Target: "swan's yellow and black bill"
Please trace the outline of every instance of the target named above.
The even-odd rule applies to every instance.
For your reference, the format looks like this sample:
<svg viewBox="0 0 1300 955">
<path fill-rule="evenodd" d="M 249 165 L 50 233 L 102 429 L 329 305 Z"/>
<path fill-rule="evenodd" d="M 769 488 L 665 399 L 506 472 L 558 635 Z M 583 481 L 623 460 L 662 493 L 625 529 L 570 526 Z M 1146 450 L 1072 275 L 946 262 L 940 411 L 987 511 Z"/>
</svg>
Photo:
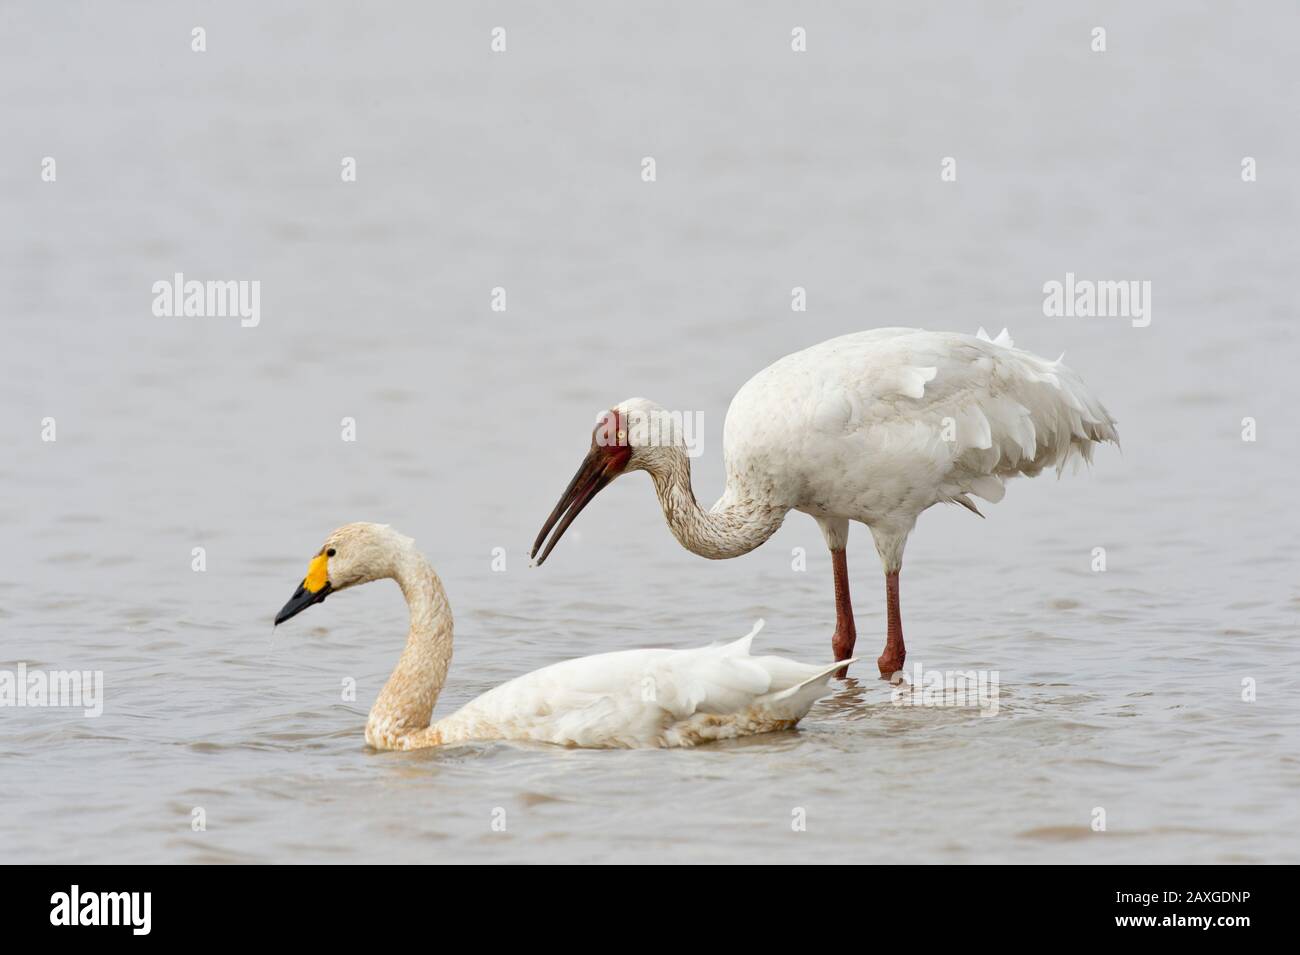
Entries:
<svg viewBox="0 0 1300 955">
<path fill-rule="evenodd" d="M 332 589 L 328 576 L 327 556 L 323 553 L 316 556 L 311 562 L 307 575 L 289 600 L 277 614 L 274 623 L 279 625 L 311 606 L 324 600 Z"/>
</svg>

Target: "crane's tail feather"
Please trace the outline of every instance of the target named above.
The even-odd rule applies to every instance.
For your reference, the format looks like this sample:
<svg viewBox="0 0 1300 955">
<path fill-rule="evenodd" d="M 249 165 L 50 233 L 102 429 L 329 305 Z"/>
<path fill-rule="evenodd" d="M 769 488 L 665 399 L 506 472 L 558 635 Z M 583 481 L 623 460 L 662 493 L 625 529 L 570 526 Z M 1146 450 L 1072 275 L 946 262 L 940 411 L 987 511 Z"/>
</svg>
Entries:
<svg viewBox="0 0 1300 955">
<path fill-rule="evenodd" d="M 1070 464 L 1077 468 L 1090 464 L 1095 446 L 1105 442 L 1120 444 L 1115 421 L 1097 397 L 1061 359 L 1049 361 L 1015 347 L 1006 330 L 993 339 L 982 329 L 974 338 L 983 344 L 984 353 L 991 361 L 988 392 L 970 401 L 954 415 L 958 440 L 950 453 L 959 470 L 941 498 L 979 513 L 966 495 L 971 494 L 994 503 L 1003 498 L 1005 479 L 1018 475 L 1033 476 L 1052 466 L 1061 475 Z"/>
</svg>

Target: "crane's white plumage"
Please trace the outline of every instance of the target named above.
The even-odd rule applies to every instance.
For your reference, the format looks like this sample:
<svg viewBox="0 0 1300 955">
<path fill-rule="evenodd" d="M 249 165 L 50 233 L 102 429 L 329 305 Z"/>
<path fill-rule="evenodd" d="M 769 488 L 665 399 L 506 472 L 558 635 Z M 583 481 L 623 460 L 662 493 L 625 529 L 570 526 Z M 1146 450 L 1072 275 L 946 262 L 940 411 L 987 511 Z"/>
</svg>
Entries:
<svg viewBox="0 0 1300 955">
<path fill-rule="evenodd" d="M 1063 467 L 1072 457 L 1090 461 L 1093 442 L 1118 440 L 1113 420 L 1076 374 L 1059 360 L 1052 362 L 1013 347 L 1006 330 L 992 341 L 981 328 L 977 336 L 887 327 L 838 337 L 784 357 L 751 378 L 733 398 L 723 431 L 728 478 L 727 498 L 759 497 L 825 519 L 854 519 L 870 525 L 888 567 L 900 561 L 902 544 L 920 512 L 938 502 L 953 502 L 974 508 L 968 494 L 996 503 L 1004 496 L 1004 480 L 1018 474 L 1035 475 L 1047 466 Z"/>
</svg>

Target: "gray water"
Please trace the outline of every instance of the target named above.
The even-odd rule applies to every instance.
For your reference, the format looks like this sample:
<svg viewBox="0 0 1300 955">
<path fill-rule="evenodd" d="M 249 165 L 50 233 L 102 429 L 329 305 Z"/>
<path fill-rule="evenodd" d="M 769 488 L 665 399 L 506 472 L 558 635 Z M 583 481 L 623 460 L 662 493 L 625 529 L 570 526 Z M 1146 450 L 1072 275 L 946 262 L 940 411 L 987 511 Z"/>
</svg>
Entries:
<svg viewBox="0 0 1300 955">
<path fill-rule="evenodd" d="M 7 4 L 0 13 L 0 666 L 104 671 L 105 711 L 0 708 L 0 842 L 6 862 L 510 861 L 1257 862 L 1299 861 L 1296 486 L 1297 17 L 1293 4 L 815 4 L 560 4 L 389 3 L 330 11 L 315 3 Z M 387 582 L 336 597 L 272 633 L 271 622 L 330 529 L 349 520 L 386 521 L 415 537 L 445 580 L 457 618 L 456 656 L 440 713 L 509 677 L 573 655 L 648 645 L 688 646 L 741 635 L 762 616 L 764 649 L 812 661 L 830 659 L 831 563 L 814 522 L 796 513 L 769 543 L 742 559 L 708 563 L 677 547 L 642 474 L 615 483 L 580 518 L 543 569 L 529 569 L 526 549 L 585 451 L 595 412 L 633 394 L 705 415 L 694 486 L 707 504 L 722 487 L 721 428 L 728 399 L 749 375 L 785 353 L 846 331 L 898 324 L 971 332 L 1008 326 L 1017 345 L 1072 364 L 1119 419 L 1124 451 L 1101 449 L 1091 473 L 1016 481 L 983 522 L 956 507 L 931 509 L 912 535 L 901 581 L 910 668 L 998 671 L 1000 709 L 895 706 L 871 665 L 860 666 L 793 732 L 682 751 L 582 751 L 501 743 L 397 755 L 367 750 L 361 728 L 406 632 L 400 592 Z M 1152 282 L 1151 320 L 1044 317 L 1042 284 L 1066 275 Z M 261 319 L 155 317 L 153 282 L 186 278 L 261 281 Z M 884 641 L 883 584 L 869 535 L 859 526 L 849 540 L 861 653 L 871 661 Z M 1092 27 L 1107 28 L 1107 52 L 1089 51 Z M 790 51 L 792 27 L 807 28 L 808 52 Z M 942 157 L 957 158 L 957 182 L 940 181 Z M 792 287 L 807 288 L 808 311 L 791 312 Z M 508 29 L 505 54 L 488 49 L 496 25 Z M 1241 181 L 1243 156 L 1257 159 L 1258 182 Z M 192 27 L 207 29 L 207 52 L 191 51 Z M 340 181 L 344 156 L 356 157 L 357 182 Z M 641 181 L 643 156 L 656 157 L 657 182 Z M 495 286 L 507 289 L 507 311 L 489 308 Z"/>
</svg>

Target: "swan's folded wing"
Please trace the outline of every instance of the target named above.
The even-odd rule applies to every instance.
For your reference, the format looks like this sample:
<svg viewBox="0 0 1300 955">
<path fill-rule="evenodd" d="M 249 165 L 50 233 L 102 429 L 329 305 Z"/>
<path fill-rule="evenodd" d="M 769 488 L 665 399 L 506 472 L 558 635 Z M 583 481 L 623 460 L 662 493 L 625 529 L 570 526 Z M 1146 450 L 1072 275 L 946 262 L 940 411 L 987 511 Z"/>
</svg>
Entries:
<svg viewBox="0 0 1300 955">
<path fill-rule="evenodd" d="M 698 714 L 726 715 L 743 711 L 772 689 L 771 675 L 736 644 L 694 650 L 602 655 L 619 659 L 584 658 L 592 664 L 557 669 L 544 692 L 551 706 L 548 716 L 538 720 L 533 738 L 572 745 L 639 746 L 661 741 L 668 729 Z"/>
<path fill-rule="evenodd" d="M 678 652 L 660 661 L 643 676 L 643 685 L 651 689 L 655 703 L 677 720 L 684 719 L 696 713 L 724 714 L 737 712 L 751 705 L 755 699 L 773 690 L 772 675 L 759 659 L 749 656 L 749 638 L 726 645 Z"/>
<path fill-rule="evenodd" d="M 496 717 L 525 714 L 549 714 L 582 709 L 602 698 L 616 699 L 621 708 L 647 703 L 680 717 L 702 709 L 721 713 L 771 689 L 771 675 L 748 654 L 751 636 L 730 643 L 688 650 L 644 649 L 598 654 L 552 664 L 499 685 L 466 705 L 465 709 Z"/>
<path fill-rule="evenodd" d="M 777 693 L 818 673 L 822 669 L 775 657 L 750 657 L 751 635 L 729 643 L 689 650 L 634 650 L 595 655 L 555 664 L 509 681 L 470 702 L 442 724 L 472 734 L 474 726 L 514 729 L 506 735 L 574 745 L 645 745 L 671 726 L 698 714 L 723 715 L 741 713 L 767 695 Z"/>
</svg>

